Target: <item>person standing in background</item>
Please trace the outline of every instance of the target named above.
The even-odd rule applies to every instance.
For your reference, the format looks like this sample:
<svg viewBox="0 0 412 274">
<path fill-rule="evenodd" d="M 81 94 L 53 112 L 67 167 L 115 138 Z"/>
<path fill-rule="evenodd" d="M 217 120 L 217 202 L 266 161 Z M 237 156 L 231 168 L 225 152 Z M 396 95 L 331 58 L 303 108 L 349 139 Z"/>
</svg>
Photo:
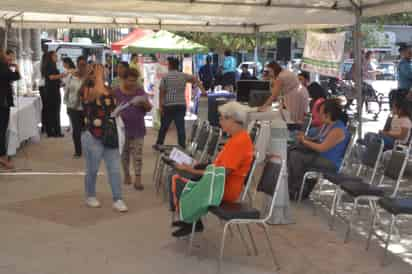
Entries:
<svg viewBox="0 0 412 274">
<path fill-rule="evenodd" d="M 240 76 L 240 80 L 257 80 L 256 77 L 255 77 L 249 72 L 249 68 L 248 64 L 244 64 L 241 66 L 242 72 Z"/>
<path fill-rule="evenodd" d="M 143 81 L 144 81 L 142 72 L 141 71 L 140 65 L 138 61 L 138 55 L 135 53 L 134 52 L 131 56 L 130 62 L 129 65 L 130 68 L 133 69 L 137 70 L 140 76 L 139 77 L 138 81 L 143 85 Z"/>
<path fill-rule="evenodd" d="M 47 110 L 46 94 L 45 79 L 43 73 L 43 67 L 46 61 L 47 53 L 48 52 L 43 52 L 43 54 L 41 58 L 40 67 L 39 72 L 40 70 L 40 76 L 41 78 L 39 84 L 39 92 L 42 104 L 41 121 L 42 126 L 41 128 L 41 132 L 44 133 L 46 132 L 47 124 L 48 121 L 47 116 L 48 111 Z"/>
<path fill-rule="evenodd" d="M 67 111 L 72 127 L 72 138 L 74 146 L 75 152 L 73 158 L 79 158 L 82 156 L 81 137 L 81 132 L 84 126 L 84 122 L 83 109 L 81 104 L 80 95 L 80 89 L 84 81 L 87 76 L 87 64 L 86 60 L 84 56 L 77 57 L 77 70 L 69 74 L 66 81 L 64 91 L 65 89 L 64 100 L 67 107 Z"/>
<path fill-rule="evenodd" d="M 236 84 L 236 61 L 235 57 L 232 56 L 232 52 L 230 50 L 226 50 L 224 54 L 225 55 L 223 65 L 223 86 L 224 90 L 225 90 L 233 92 Z"/>
<path fill-rule="evenodd" d="M 55 51 L 49 51 L 45 59 L 45 62 L 42 67 L 42 75 L 45 79 L 45 83 L 46 93 L 45 91 L 47 113 L 46 132 L 49 137 L 64 137 L 61 131 L 60 115 L 61 103 L 61 98 L 60 89 L 61 81 L 66 75 L 59 72 L 57 68 L 57 55 Z"/>
<path fill-rule="evenodd" d="M 161 124 L 156 143 L 152 148 L 156 149 L 161 145 L 163 145 L 166 135 L 172 121 L 176 124 L 178 139 L 178 144 L 184 148 L 186 144 L 185 123 L 186 105 L 185 92 L 186 84 L 191 83 L 196 85 L 201 89 L 202 93 L 206 93 L 200 81 L 196 77 L 178 71 L 179 65 L 179 60 L 171 56 L 168 60 L 168 67 L 169 71 L 161 81 L 159 88 L 160 95 L 159 98 L 159 107 L 161 118 Z"/>
<path fill-rule="evenodd" d="M 123 61 L 119 63 L 116 68 L 117 72 L 117 77 L 113 79 L 112 83 L 111 84 L 112 89 L 114 90 L 120 87 L 121 82 L 124 77 L 126 72 L 129 68 L 129 64 L 126 62 Z"/>
<path fill-rule="evenodd" d="M 398 82 L 398 89 L 405 90 L 403 91 L 408 92 L 412 87 L 412 48 L 409 46 L 405 46 L 405 45 L 399 48 L 399 50 L 401 58 L 398 68 L 399 79 Z"/>
<path fill-rule="evenodd" d="M 199 77 L 206 91 L 207 90 L 211 89 L 213 90 L 215 74 L 214 69 L 211 63 L 212 59 L 211 56 L 208 55 L 206 58 L 206 64 L 201 67 L 199 71 Z"/>
<path fill-rule="evenodd" d="M 310 83 L 310 77 L 309 72 L 305 71 L 302 71 L 302 72 L 298 74 L 298 78 L 301 84 L 306 88 L 308 88 L 308 87 Z"/>
<path fill-rule="evenodd" d="M 7 169 L 13 169 L 14 167 L 13 163 L 8 159 L 7 152 L 6 136 L 9 122 L 10 114 L 10 107 L 14 106 L 13 99 L 13 92 L 11 83 L 20 79 L 20 74 L 18 65 L 16 64 L 14 51 L 8 50 L 4 52 L 0 49 L 0 165 Z"/>
<path fill-rule="evenodd" d="M 295 124 L 302 124 L 304 119 L 305 114 L 308 110 L 309 106 L 309 95 L 307 90 L 299 81 L 298 77 L 291 71 L 284 69 L 276 62 L 270 62 L 265 69 L 265 78 L 272 81 L 271 85 L 272 95 L 268 99 L 263 106 L 259 108 L 259 111 L 265 111 L 272 106 L 272 102 L 282 97 L 282 101 L 281 102 L 284 107 L 290 114 L 291 121 Z"/>
</svg>

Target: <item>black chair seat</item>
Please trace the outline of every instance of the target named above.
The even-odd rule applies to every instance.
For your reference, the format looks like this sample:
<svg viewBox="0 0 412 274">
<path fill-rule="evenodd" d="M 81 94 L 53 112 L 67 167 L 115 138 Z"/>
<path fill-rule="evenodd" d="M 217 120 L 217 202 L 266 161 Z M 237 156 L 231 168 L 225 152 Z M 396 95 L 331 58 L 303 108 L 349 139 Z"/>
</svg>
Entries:
<svg viewBox="0 0 412 274">
<path fill-rule="evenodd" d="M 256 209 L 251 207 L 246 204 L 242 203 L 222 203 L 220 206 L 216 207 L 211 207 L 209 208 L 209 212 L 210 212 L 219 218 L 228 221 L 234 219 L 259 219 L 260 215 L 260 212 Z"/>
<path fill-rule="evenodd" d="M 403 214 L 412 214 L 412 198 L 398 198 L 400 199 L 392 198 L 384 198 L 379 200 L 379 205 L 383 208 L 390 213 L 394 215 Z"/>
<path fill-rule="evenodd" d="M 383 189 L 380 188 L 369 184 L 362 181 L 342 181 L 340 185 L 341 188 L 350 195 L 354 197 L 365 196 L 372 196 L 383 197 L 384 193 Z"/>
<path fill-rule="evenodd" d="M 340 185 L 344 182 L 350 181 L 357 182 L 362 182 L 362 178 L 360 177 L 348 175 L 343 174 L 334 172 L 324 172 L 323 174 L 323 178 L 327 180 L 336 185 Z"/>
</svg>

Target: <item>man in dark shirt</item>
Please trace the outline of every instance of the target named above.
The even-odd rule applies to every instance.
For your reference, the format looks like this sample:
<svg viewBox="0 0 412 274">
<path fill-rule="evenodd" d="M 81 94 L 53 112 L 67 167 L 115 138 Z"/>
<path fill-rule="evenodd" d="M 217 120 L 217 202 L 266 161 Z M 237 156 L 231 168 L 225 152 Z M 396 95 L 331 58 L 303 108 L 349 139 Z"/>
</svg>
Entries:
<svg viewBox="0 0 412 274">
<path fill-rule="evenodd" d="M 13 95 L 11 83 L 15 81 L 20 79 L 19 68 L 15 61 L 15 55 L 13 51 L 9 50 L 5 52 L 0 51 L 0 165 L 8 169 L 12 169 L 13 165 L 9 159 L 8 160 L 7 152 L 6 135 L 8 127 L 10 114 L 10 109 L 13 105 Z"/>
<path fill-rule="evenodd" d="M 244 64 L 241 66 L 242 72 L 240 76 L 240 80 L 257 80 L 256 77 L 252 76 L 253 75 L 249 72 L 248 68 L 248 64 Z"/>
<path fill-rule="evenodd" d="M 206 59 L 206 64 L 201 67 L 199 71 L 199 77 L 202 82 L 203 86 L 204 86 L 205 90 L 213 89 L 213 84 L 215 76 L 215 72 L 213 67 L 211 63 L 211 56 L 207 56 Z"/>
</svg>

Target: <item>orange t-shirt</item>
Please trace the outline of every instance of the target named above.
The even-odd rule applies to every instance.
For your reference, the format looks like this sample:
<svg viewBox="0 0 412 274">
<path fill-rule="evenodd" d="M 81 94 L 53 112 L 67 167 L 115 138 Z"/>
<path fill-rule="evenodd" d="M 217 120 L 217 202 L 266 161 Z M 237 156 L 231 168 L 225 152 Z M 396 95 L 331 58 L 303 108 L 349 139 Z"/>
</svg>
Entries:
<svg viewBox="0 0 412 274">
<path fill-rule="evenodd" d="M 254 150 L 252 141 L 247 131 L 244 130 L 231 137 L 227 142 L 213 163 L 217 166 L 232 170 L 230 174 L 226 176 L 225 188 L 223 201 L 228 202 L 234 202 L 238 200 L 241 194 L 244 185 L 244 181 L 250 168 L 251 163 L 253 159 L 253 152 Z"/>
</svg>

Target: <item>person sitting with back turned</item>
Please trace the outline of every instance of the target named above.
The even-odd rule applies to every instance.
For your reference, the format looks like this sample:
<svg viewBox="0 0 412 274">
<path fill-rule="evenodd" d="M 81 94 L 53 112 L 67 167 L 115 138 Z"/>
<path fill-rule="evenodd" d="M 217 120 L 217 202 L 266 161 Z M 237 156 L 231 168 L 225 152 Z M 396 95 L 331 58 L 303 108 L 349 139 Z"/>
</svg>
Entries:
<svg viewBox="0 0 412 274">
<path fill-rule="evenodd" d="M 214 166 L 224 167 L 226 174 L 225 188 L 222 202 L 234 202 L 238 200 L 243 189 L 245 177 L 249 171 L 252 162 L 254 150 L 253 144 L 248 132 L 244 129 L 246 118 L 246 112 L 241 104 L 237 102 L 230 102 L 219 107 L 220 117 L 219 122 L 224 132 L 228 133 L 231 136 L 213 162 Z M 177 175 L 174 175 L 172 189 L 176 189 L 172 196 L 175 202 L 175 206 L 184 188 L 185 184 L 188 180 Z M 179 237 L 191 234 L 192 225 L 179 221 L 171 225 L 180 227 L 177 231 L 173 232 L 172 236 Z M 196 169 L 190 166 L 176 163 L 175 168 L 179 171 L 183 171 L 195 175 L 201 176 L 205 173 L 203 169 Z M 196 231 L 203 231 L 203 225 L 200 220 L 196 225 Z"/>
</svg>

